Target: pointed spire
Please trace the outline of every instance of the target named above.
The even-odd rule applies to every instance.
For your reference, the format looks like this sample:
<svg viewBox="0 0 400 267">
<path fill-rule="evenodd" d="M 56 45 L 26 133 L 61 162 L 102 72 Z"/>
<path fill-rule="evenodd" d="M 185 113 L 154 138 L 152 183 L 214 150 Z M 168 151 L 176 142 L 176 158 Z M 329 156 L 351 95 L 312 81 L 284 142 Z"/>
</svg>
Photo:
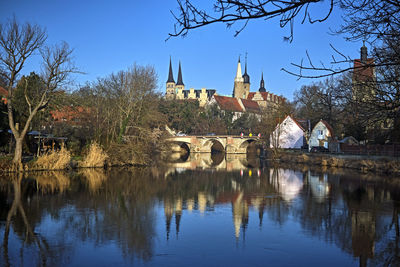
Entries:
<svg viewBox="0 0 400 267">
<path fill-rule="evenodd" d="M 246 51 L 245 64 L 245 71 L 243 75 L 244 84 L 245 83 L 250 83 L 250 78 L 248 74 L 247 73 L 247 53 Z"/>
<path fill-rule="evenodd" d="M 184 85 L 183 82 L 182 77 L 181 64 L 179 61 L 179 65 L 178 76 L 176 85 Z"/>
<path fill-rule="evenodd" d="M 170 57 L 169 72 L 169 74 L 167 82 L 168 83 L 170 82 L 175 83 L 173 76 L 172 67 L 171 57 Z"/>
<path fill-rule="evenodd" d="M 263 72 L 262 73 L 262 77 L 261 78 L 259 92 L 266 92 L 265 85 L 264 86 Z"/>
<path fill-rule="evenodd" d="M 242 72 L 241 70 L 240 55 L 239 58 L 237 68 L 237 73 L 235 78 L 235 82 L 243 82 Z"/>
</svg>

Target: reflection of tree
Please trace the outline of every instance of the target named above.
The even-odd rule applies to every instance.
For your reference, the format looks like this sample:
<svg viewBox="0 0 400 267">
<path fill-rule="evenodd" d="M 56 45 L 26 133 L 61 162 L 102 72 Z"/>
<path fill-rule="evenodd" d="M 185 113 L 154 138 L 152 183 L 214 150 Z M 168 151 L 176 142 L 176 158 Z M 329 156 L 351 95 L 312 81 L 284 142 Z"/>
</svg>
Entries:
<svg viewBox="0 0 400 267">
<path fill-rule="evenodd" d="M 25 231 L 23 231 L 19 234 L 24 235 L 24 243 L 34 243 L 39 250 L 39 261 L 43 266 L 47 266 L 47 257 L 49 250 L 46 240 L 41 236 L 35 233 L 29 221 L 21 200 L 22 192 L 21 186 L 21 182 L 23 178 L 23 173 L 19 173 L 14 175 L 16 177 L 11 177 L 11 181 L 13 186 L 14 198 L 11 206 L 8 212 L 4 231 L 3 248 L 4 261 L 6 266 L 10 266 L 9 254 L 8 247 L 10 228 L 12 223 L 12 219 L 19 215 L 22 220 L 25 227 Z M 21 255 L 23 255 L 24 245 L 21 248 Z"/>
<path fill-rule="evenodd" d="M 14 194 L 14 201 L 3 217 L 5 222 L 3 249 L 6 266 L 17 260 L 14 251 L 9 258 L 8 242 L 11 230 L 22 238 L 13 240 L 27 251 L 18 255 L 21 262 L 26 254 L 27 260 L 38 261 L 38 265 L 45 265 L 58 266 L 57 262 L 68 262 L 71 258 L 76 243 L 85 242 L 94 243 L 92 245 L 107 246 L 110 240 L 114 240 L 119 247 L 122 255 L 147 260 L 152 257 L 152 245 L 154 234 L 154 223 L 153 200 L 156 189 L 150 181 L 148 170 L 128 171 L 118 171 L 106 174 L 114 179 L 104 180 L 102 174 L 97 171 L 91 173 L 87 170 L 84 180 L 77 176 L 72 179 L 65 173 L 41 173 L 40 177 L 33 179 L 15 179 L 7 181 L 4 186 L 0 186 L 0 193 L 8 195 Z M 39 251 L 39 257 L 32 259 L 31 249 Z M 88 194 L 88 190 L 95 190 L 97 194 Z M 9 185 L 13 185 L 14 192 L 9 189 Z M 50 227 L 50 231 L 42 231 Z M 99 186 L 101 180 L 104 186 Z M 89 187 L 83 186 L 89 182 Z"/>
</svg>

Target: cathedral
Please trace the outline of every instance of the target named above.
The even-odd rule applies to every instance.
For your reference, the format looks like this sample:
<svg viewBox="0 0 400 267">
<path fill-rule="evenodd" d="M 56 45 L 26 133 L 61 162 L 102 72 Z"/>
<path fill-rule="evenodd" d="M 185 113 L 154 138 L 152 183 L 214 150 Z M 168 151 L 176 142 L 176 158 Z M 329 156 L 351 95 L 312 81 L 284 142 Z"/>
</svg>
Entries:
<svg viewBox="0 0 400 267">
<path fill-rule="evenodd" d="M 271 107 L 277 107 L 286 100 L 281 96 L 276 95 L 266 91 L 263 76 L 261 73 L 260 88 L 255 92 L 250 92 L 250 77 L 247 72 L 247 61 L 246 59 L 244 75 L 242 75 L 241 61 L 239 57 L 236 74 L 234 81 L 234 85 L 232 97 L 220 96 L 217 94 L 215 89 L 208 89 L 204 88 L 200 89 L 195 89 L 191 88 L 187 91 L 183 82 L 181 64 L 179 63 L 177 82 L 175 82 L 173 75 L 171 59 L 170 59 L 168 79 L 166 83 L 166 91 L 165 98 L 169 100 L 186 100 L 195 99 L 199 102 L 199 106 L 203 107 L 211 102 L 216 102 L 222 107 L 227 108 L 227 103 L 231 103 L 228 106 L 236 107 L 234 111 L 239 112 L 253 111 L 257 110 L 260 111 L 264 108 Z M 251 110 L 245 107 L 251 107 Z"/>
<path fill-rule="evenodd" d="M 180 61 L 179 64 L 178 76 L 176 84 L 173 76 L 172 65 L 171 59 L 170 59 L 168 79 L 166 83 L 166 93 L 165 98 L 169 100 L 180 100 L 195 99 L 199 101 L 199 106 L 202 107 L 206 105 L 210 101 L 212 97 L 217 91 L 214 89 L 208 89 L 204 88 L 200 89 L 196 89 L 190 88 L 189 90 L 185 89 L 185 86 L 183 82 L 182 75 L 182 71 Z"/>
</svg>

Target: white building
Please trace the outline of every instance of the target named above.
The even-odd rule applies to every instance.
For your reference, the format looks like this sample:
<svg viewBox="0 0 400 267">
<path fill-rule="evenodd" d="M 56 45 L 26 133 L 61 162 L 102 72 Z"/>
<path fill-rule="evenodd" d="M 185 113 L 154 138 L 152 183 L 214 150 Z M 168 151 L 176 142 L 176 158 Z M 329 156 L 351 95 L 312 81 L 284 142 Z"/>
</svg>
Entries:
<svg viewBox="0 0 400 267">
<path fill-rule="evenodd" d="M 304 135 L 306 130 L 294 119 L 289 114 L 280 124 L 279 123 L 270 137 L 270 148 L 291 148 L 300 149 L 304 145 L 305 139 Z"/>
<path fill-rule="evenodd" d="M 309 148 L 311 151 L 312 147 L 325 147 L 327 150 L 329 147 L 329 143 L 332 139 L 333 137 L 333 130 L 331 126 L 325 121 L 324 120 L 320 120 L 314 127 L 311 133 L 309 140 Z"/>
</svg>

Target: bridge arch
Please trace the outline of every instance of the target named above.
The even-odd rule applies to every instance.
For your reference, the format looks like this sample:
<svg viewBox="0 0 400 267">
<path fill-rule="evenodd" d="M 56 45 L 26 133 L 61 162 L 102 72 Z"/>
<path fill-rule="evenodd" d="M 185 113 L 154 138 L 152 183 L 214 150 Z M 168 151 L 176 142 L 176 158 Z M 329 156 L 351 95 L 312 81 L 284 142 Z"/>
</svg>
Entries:
<svg viewBox="0 0 400 267">
<path fill-rule="evenodd" d="M 211 138 L 213 139 L 208 139 L 203 143 L 203 147 L 206 147 L 208 151 L 213 152 L 213 151 L 224 152 L 225 150 L 224 144 L 219 140 L 216 138 Z"/>
<path fill-rule="evenodd" d="M 170 145 L 171 148 L 173 152 L 181 152 L 183 150 L 189 153 L 190 151 L 191 144 L 187 142 L 177 141 L 169 141 Z"/>
<path fill-rule="evenodd" d="M 246 151 L 249 145 L 258 141 L 260 140 L 257 139 L 245 139 L 247 140 L 243 140 L 243 141 L 239 146 L 240 149 L 246 149 Z"/>
</svg>

